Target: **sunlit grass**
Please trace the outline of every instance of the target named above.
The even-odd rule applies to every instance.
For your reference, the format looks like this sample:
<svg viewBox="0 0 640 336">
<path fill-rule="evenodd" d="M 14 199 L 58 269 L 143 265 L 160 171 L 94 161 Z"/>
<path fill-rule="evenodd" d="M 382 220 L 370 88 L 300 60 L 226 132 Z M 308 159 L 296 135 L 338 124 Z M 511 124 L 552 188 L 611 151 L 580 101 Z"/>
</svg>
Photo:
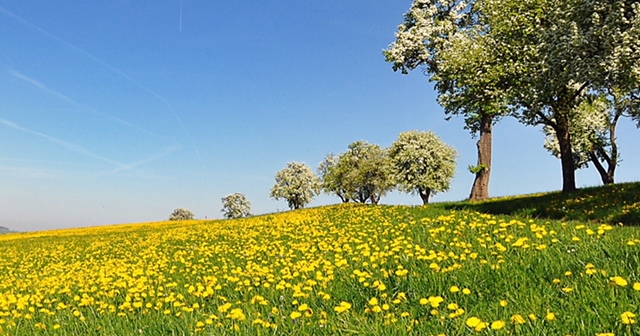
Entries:
<svg viewBox="0 0 640 336">
<path fill-rule="evenodd" d="M 578 190 L 574 193 L 568 194 L 556 192 L 495 198 L 479 202 L 467 202 L 445 203 L 438 205 L 448 209 L 466 209 L 479 211 L 484 213 L 503 214 L 553 219 L 572 220 L 586 222 L 598 222 L 629 225 L 640 225 L 640 181 L 631 183 L 622 183 L 604 186 L 584 188 Z"/>
<path fill-rule="evenodd" d="M 467 335 L 471 334 L 562 335 L 595 335 L 600 332 L 627 335 L 639 333 L 635 315 L 640 313 L 640 236 L 637 228 L 600 224 L 580 224 L 540 219 L 498 216 L 473 212 L 445 210 L 440 207 L 420 207 L 339 205 L 236 220 L 173 222 L 90 228 L 0 236 L 0 335 L 142 335 L 231 334 L 324 335 L 347 334 L 386 335 Z"/>
</svg>

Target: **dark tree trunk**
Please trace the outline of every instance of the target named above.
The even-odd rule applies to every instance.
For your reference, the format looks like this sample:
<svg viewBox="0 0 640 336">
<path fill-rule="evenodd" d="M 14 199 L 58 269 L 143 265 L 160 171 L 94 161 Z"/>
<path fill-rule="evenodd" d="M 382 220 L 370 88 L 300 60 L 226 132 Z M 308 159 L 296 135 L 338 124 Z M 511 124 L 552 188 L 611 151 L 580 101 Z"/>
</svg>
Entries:
<svg viewBox="0 0 640 336">
<path fill-rule="evenodd" d="M 562 169 L 562 178 L 563 182 L 562 191 L 564 193 L 568 193 L 576 191 L 575 172 L 575 166 L 570 138 L 569 125 L 566 114 L 560 113 L 556 113 L 556 122 L 555 129 L 560 149 L 560 157 Z"/>
<path fill-rule="evenodd" d="M 419 194 L 419 195 L 423 203 L 423 205 L 427 205 L 429 202 L 430 195 L 431 193 L 431 189 L 425 189 L 427 190 L 420 189 L 418 190 Z"/>
<path fill-rule="evenodd" d="M 475 201 L 489 198 L 489 188 L 492 159 L 492 140 L 493 116 L 489 115 L 483 115 L 481 118 L 480 132 L 480 137 L 477 143 L 477 168 L 480 170 L 475 173 L 475 177 L 469 199 Z"/>
<path fill-rule="evenodd" d="M 615 165 L 609 164 L 608 169 L 605 169 L 594 152 L 589 152 L 589 156 L 591 161 L 594 165 L 600 175 L 602 182 L 606 185 L 615 183 L 614 182 Z"/>
<path fill-rule="evenodd" d="M 609 140 L 611 148 L 610 153 L 607 153 L 605 149 L 601 146 L 594 147 L 593 151 L 589 152 L 589 157 L 600 175 L 602 181 L 605 185 L 614 183 L 615 170 L 617 166 L 619 158 L 618 157 L 618 149 L 616 140 L 616 133 L 617 123 L 622 113 L 617 112 L 614 117 L 609 126 Z M 598 158 L 602 158 L 607 164 L 606 170 Z"/>
</svg>

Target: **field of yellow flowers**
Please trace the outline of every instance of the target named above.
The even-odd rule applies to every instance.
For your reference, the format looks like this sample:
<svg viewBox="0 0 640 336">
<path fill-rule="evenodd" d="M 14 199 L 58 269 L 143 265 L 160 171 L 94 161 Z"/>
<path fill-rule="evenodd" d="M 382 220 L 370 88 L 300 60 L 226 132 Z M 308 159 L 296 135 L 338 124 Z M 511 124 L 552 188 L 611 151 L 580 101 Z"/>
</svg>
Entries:
<svg viewBox="0 0 640 336">
<path fill-rule="evenodd" d="M 408 335 L 632 335 L 640 333 L 637 321 L 640 310 L 640 237 L 638 228 L 497 216 L 468 211 L 451 211 L 427 207 L 370 206 L 345 204 L 235 220 L 166 222 L 4 235 L 0 236 L 0 335 L 245 335 Z"/>
</svg>

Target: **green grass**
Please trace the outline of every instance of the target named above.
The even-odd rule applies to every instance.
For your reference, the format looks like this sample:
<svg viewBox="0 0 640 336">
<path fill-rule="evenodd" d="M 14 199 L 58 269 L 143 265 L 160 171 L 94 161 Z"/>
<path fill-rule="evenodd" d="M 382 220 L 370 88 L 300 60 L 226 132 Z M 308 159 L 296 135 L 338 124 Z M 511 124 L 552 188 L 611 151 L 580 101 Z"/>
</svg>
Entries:
<svg viewBox="0 0 640 336">
<path fill-rule="evenodd" d="M 436 205 L 448 209 L 466 209 L 485 213 L 521 216 L 529 218 L 541 218 L 576 221 L 630 225 L 640 225 L 640 182 L 624 183 L 605 186 L 585 188 L 569 194 L 557 192 L 499 198 L 493 198 L 485 201 L 475 202 L 467 202 L 443 203 Z"/>
<path fill-rule="evenodd" d="M 425 207 L 340 205 L 301 210 L 237 220 L 170 222 L 0 235 L 0 335 L 438 335 L 596 335 L 602 333 L 637 336 L 640 330 L 633 314 L 640 315 L 640 228 L 617 225 L 618 220 L 638 202 L 637 183 L 584 190 L 572 195 L 553 194 L 496 199 L 481 203 L 434 204 Z M 563 211 L 549 211 L 559 205 Z M 579 214 L 591 208 L 593 213 Z"/>
</svg>

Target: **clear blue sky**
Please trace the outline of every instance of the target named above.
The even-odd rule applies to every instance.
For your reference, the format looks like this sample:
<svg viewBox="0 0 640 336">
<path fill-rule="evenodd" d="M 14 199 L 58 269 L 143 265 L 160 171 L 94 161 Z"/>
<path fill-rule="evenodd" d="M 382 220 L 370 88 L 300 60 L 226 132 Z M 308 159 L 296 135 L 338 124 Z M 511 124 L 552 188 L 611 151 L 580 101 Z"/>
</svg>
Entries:
<svg viewBox="0 0 640 336">
<path fill-rule="evenodd" d="M 449 192 L 436 195 L 434 201 L 466 199 L 474 177 L 465 168 L 476 161 L 475 143 L 459 118 L 447 122 L 429 81 L 419 70 L 407 76 L 393 72 L 381 53 L 394 39 L 394 33 L 412 1 L 385 0 L 323 1 L 212 1 L 206 0 L 138 1 L 0 1 L 0 225 L 22 231 L 131 222 L 166 220 L 175 207 L 192 209 L 197 218 L 221 218 L 221 197 L 239 191 L 252 201 L 252 212 L 257 214 L 286 210 L 286 202 L 268 198 L 276 172 L 292 161 L 306 162 L 315 169 L 328 152 L 342 153 L 352 141 L 364 140 L 387 147 L 405 130 L 432 130 L 460 151 L 458 173 Z M 560 162 L 544 151 L 542 130 L 506 119 L 495 128 L 494 161 L 491 192 L 495 196 L 556 190 L 561 188 Z M 640 132 L 630 120 L 623 120 L 619 129 L 619 142 L 624 160 L 617 173 L 617 181 L 640 181 L 638 150 Z M 383 204 L 420 204 L 419 198 L 394 192 L 381 200 Z M 593 168 L 577 173 L 578 186 L 599 185 L 599 178 Z M 319 196 L 310 206 L 337 203 L 337 197 Z"/>
</svg>

